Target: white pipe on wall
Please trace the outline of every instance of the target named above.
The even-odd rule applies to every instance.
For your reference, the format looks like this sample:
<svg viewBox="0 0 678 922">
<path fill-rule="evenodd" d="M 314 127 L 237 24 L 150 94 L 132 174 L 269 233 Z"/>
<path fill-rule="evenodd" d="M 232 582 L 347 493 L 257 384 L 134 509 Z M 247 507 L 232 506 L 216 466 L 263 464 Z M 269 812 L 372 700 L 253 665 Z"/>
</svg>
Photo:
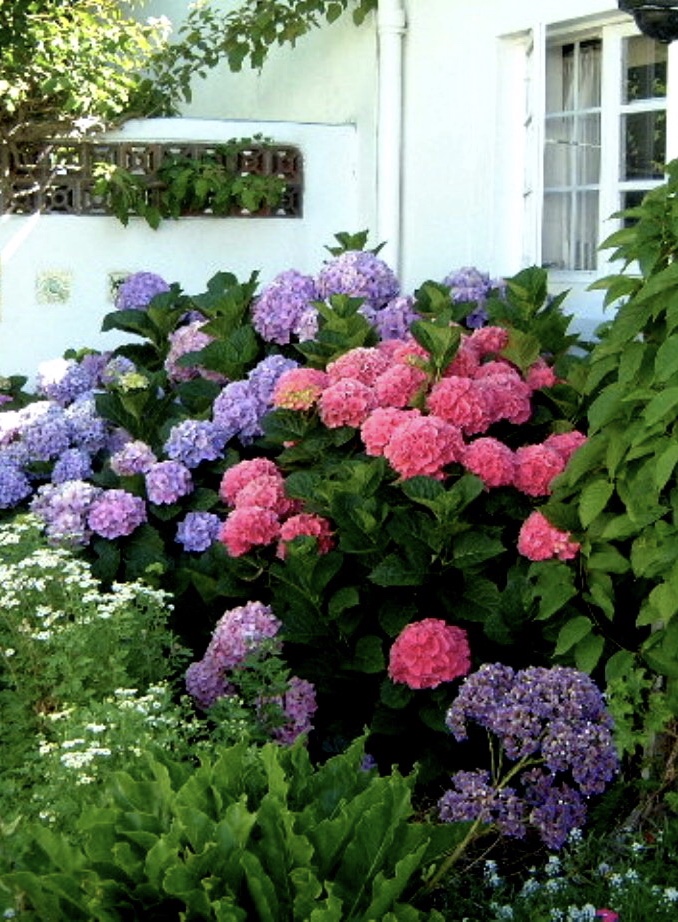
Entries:
<svg viewBox="0 0 678 922">
<path fill-rule="evenodd" d="M 401 211 L 403 95 L 403 40 L 407 27 L 404 0 L 379 0 L 377 18 L 378 47 L 379 51 L 378 82 L 377 171 L 377 229 L 378 241 L 387 243 L 381 254 L 397 274 L 401 270 Z"/>
</svg>

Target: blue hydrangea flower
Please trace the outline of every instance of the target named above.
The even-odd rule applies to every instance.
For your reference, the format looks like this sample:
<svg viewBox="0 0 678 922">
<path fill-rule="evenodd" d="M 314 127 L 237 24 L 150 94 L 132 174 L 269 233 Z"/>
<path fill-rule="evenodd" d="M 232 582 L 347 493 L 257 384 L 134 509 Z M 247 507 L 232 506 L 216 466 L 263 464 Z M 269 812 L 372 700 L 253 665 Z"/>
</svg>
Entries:
<svg viewBox="0 0 678 922">
<path fill-rule="evenodd" d="M 169 458 L 180 462 L 190 469 L 197 467 L 202 461 L 212 461 L 222 456 L 226 440 L 226 434 L 224 430 L 213 422 L 188 419 L 173 426 L 163 448 Z"/>
<path fill-rule="evenodd" d="M 215 400 L 213 406 L 213 420 L 216 425 L 225 432 L 230 432 L 239 437 L 244 445 L 263 433 L 260 423 L 261 418 L 266 410 L 262 406 L 254 390 L 249 381 L 241 380 L 232 382 L 225 386 Z"/>
<path fill-rule="evenodd" d="M 185 552 L 202 552 L 208 549 L 218 538 L 222 522 L 217 515 L 206 512 L 189 512 L 177 527 L 176 541 L 183 545 Z"/>
<path fill-rule="evenodd" d="M 4 458 L 0 458 L 0 508 L 11 508 L 15 506 L 32 493 L 32 487 L 28 478 L 21 469 Z"/>
<path fill-rule="evenodd" d="M 71 448 L 62 453 L 54 465 L 51 476 L 52 483 L 61 483 L 72 480 L 87 480 L 91 478 L 93 473 L 91 457 L 88 453 L 78 448 Z"/>
<path fill-rule="evenodd" d="M 154 273 L 141 271 L 130 275 L 119 285 L 116 295 L 115 306 L 121 310 L 145 310 L 155 296 L 170 290 L 168 283 L 160 276 Z"/>
</svg>

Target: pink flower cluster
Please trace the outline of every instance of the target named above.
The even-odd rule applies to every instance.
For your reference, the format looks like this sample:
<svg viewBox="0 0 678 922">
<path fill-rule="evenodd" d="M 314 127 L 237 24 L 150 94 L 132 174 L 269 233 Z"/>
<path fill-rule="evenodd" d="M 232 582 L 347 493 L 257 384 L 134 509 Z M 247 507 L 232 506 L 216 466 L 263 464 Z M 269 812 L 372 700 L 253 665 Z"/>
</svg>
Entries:
<svg viewBox="0 0 678 922">
<path fill-rule="evenodd" d="M 504 421 L 518 426 L 528 421 L 532 415 L 531 396 L 534 390 L 556 384 L 555 373 L 541 358 L 523 375 L 500 354 L 508 343 L 508 332 L 501 327 L 487 326 L 462 335 L 460 349 L 440 380 L 433 383 L 427 367 L 428 353 L 413 339 L 384 341 L 375 347 L 356 347 L 329 364 L 325 372 L 312 369 L 296 369 L 283 373 L 278 382 L 274 404 L 281 408 L 308 410 L 316 406 L 321 421 L 329 428 L 345 426 L 359 428 L 367 455 L 385 457 L 403 480 L 420 474 L 443 480 L 446 466 L 456 462 L 482 479 L 487 488 L 511 486 L 530 496 L 547 496 L 551 491 L 553 481 L 563 470 L 571 454 L 586 439 L 579 431 L 550 436 L 541 444 L 524 446 L 515 451 L 487 433 L 492 425 Z"/>
<path fill-rule="evenodd" d="M 437 618 L 428 618 L 407 625 L 396 639 L 390 651 L 388 675 L 395 682 L 402 683 L 413 689 L 434 688 L 441 684 L 467 674 L 471 667 L 470 651 L 466 631 Z"/>
<path fill-rule="evenodd" d="M 574 559 L 581 547 L 577 542 L 573 541 L 570 534 L 562 531 L 553 526 L 540 511 L 534 510 L 522 525 L 518 539 L 518 552 L 532 561 L 541 561 L 554 558 L 562 560 Z"/>
<path fill-rule="evenodd" d="M 220 539 L 232 557 L 242 556 L 258 546 L 266 546 L 278 540 L 277 555 L 284 559 L 287 545 L 298 536 L 316 537 L 318 553 L 327 553 L 333 545 L 331 526 L 327 520 L 317 515 L 302 512 L 298 503 L 288 498 L 285 493 L 283 475 L 272 459 L 256 458 L 239 462 L 224 473 L 220 487 L 220 498 L 232 508 L 221 529 Z"/>
</svg>

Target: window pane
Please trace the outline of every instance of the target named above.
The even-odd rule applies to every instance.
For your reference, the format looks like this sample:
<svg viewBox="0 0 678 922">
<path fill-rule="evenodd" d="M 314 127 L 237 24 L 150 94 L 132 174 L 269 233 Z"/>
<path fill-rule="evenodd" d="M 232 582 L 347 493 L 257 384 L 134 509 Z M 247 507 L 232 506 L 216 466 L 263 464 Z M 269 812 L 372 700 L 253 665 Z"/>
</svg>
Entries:
<svg viewBox="0 0 678 922">
<path fill-rule="evenodd" d="M 600 176 L 600 150 L 601 146 L 600 129 L 600 115 L 586 115 L 580 116 L 577 122 L 577 185 L 584 185 L 597 184 Z"/>
<path fill-rule="evenodd" d="M 624 103 L 666 97 L 668 46 L 645 36 L 635 36 L 624 40 L 624 57 L 622 98 Z"/>
<path fill-rule="evenodd" d="M 663 110 L 625 114 L 621 119 L 622 145 L 622 180 L 642 179 L 662 179 L 666 147 L 666 114 Z"/>
<path fill-rule="evenodd" d="M 573 255 L 573 268 L 583 270 L 594 270 L 596 265 L 596 257 L 598 222 L 598 193 L 593 191 L 585 191 L 577 194 L 575 232 L 572 243 Z"/>
<path fill-rule="evenodd" d="M 558 269 L 564 269 L 569 267 L 569 229 L 571 225 L 571 196 L 567 193 L 547 193 L 544 198 L 542 244 L 542 265 L 547 268 Z"/>
<path fill-rule="evenodd" d="M 600 39 L 594 39 L 579 43 L 578 92 L 578 109 L 599 107 L 601 103 L 601 73 L 602 43 Z"/>
<path fill-rule="evenodd" d="M 545 129 L 546 136 L 545 141 L 544 182 L 547 187 L 555 187 L 570 186 L 573 180 L 572 173 L 572 150 L 575 142 L 574 135 L 575 119 L 571 117 L 547 118 Z"/>
</svg>

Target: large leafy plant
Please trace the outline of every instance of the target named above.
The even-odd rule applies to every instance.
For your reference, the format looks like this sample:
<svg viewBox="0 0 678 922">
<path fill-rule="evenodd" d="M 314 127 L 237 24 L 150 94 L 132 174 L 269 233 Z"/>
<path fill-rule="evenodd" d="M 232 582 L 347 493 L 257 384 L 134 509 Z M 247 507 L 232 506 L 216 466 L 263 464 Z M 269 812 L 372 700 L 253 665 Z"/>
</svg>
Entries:
<svg viewBox="0 0 678 922">
<path fill-rule="evenodd" d="M 410 920 L 443 918 L 436 912 L 423 913 L 405 901 L 420 884 L 422 871 L 458 840 L 460 826 L 443 827 L 414 820 L 411 798 L 413 779 L 394 772 L 385 778 L 361 766 L 362 748 L 359 740 L 345 753 L 314 769 L 302 744 L 285 750 L 271 743 L 257 750 L 243 743 L 202 759 L 199 767 L 160 756 L 141 759 L 128 771 L 111 776 L 103 803 L 85 806 L 77 822 L 75 843 L 42 827 L 34 828 L 32 845 L 12 859 L 13 869 L 0 878 L 0 899 L 10 911 L 20 906 L 24 918 L 63 918 L 111 922 L 125 918 L 161 919 L 171 917 L 237 922 L 255 917 L 272 922 L 318 920 Z"/>
</svg>

